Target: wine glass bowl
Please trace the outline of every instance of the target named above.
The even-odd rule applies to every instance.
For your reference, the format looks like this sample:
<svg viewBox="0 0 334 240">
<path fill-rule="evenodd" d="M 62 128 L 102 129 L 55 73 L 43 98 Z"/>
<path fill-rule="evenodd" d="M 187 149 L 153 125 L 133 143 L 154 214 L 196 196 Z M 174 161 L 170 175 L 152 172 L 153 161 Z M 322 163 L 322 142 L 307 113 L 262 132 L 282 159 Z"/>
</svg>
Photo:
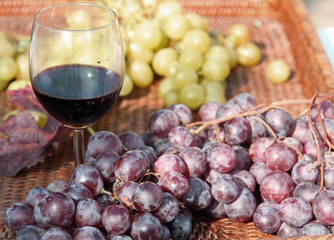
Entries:
<svg viewBox="0 0 334 240">
<path fill-rule="evenodd" d="M 110 9 L 95 4 L 77 3 L 72 3 L 53 6 L 40 10 L 35 16 L 31 35 L 30 52 L 30 79 L 36 97 L 48 113 L 64 125 L 74 130 L 75 165 L 83 163 L 83 130 L 95 123 L 106 114 L 118 98 L 123 83 L 124 67 L 124 58 L 118 21 L 115 13 Z"/>
</svg>

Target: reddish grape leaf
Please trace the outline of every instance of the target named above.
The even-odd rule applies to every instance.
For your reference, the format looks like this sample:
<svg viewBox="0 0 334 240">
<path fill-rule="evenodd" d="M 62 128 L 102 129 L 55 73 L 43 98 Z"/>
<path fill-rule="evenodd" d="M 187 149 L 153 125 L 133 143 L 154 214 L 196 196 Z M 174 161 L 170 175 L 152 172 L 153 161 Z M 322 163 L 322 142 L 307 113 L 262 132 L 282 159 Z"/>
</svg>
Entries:
<svg viewBox="0 0 334 240">
<path fill-rule="evenodd" d="M 10 101 L 20 107 L 18 114 L 9 116 L 0 126 L 0 176 L 13 177 L 22 169 L 30 167 L 44 161 L 45 157 L 53 153 L 53 145 L 59 144 L 67 138 L 71 131 L 71 130 L 63 126 L 46 112 L 39 103 L 35 97 L 30 86 L 25 88 L 13 91 L 7 91 L 10 98 Z M 34 118 L 30 115 L 29 111 L 40 111 L 47 115 L 48 119 L 47 123 L 43 128 L 39 127 Z"/>
</svg>

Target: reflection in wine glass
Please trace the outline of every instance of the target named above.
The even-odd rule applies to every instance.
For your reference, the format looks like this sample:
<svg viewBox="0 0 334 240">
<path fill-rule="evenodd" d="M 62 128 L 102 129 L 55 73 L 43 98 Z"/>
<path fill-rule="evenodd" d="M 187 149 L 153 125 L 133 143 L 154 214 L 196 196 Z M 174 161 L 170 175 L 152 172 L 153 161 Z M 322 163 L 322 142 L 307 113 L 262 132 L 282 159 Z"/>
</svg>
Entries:
<svg viewBox="0 0 334 240">
<path fill-rule="evenodd" d="M 98 5 L 81 3 L 73 3 L 53 6 L 40 10 L 35 16 L 31 35 L 30 52 L 30 77 L 33 89 L 37 98 L 42 105 L 51 115 L 65 126 L 74 129 L 74 142 L 75 164 L 82 164 L 84 160 L 83 130 L 92 125 L 106 114 L 118 98 L 123 83 L 124 67 L 124 58 L 118 21 L 115 13 L 110 9 Z"/>
</svg>

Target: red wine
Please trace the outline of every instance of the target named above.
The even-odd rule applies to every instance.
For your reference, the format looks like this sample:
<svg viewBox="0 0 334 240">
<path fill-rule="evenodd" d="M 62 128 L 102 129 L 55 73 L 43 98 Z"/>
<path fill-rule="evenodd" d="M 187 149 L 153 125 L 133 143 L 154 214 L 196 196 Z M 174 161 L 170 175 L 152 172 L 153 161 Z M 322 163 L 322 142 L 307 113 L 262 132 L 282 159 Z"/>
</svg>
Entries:
<svg viewBox="0 0 334 240">
<path fill-rule="evenodd" d="M 66 126 L 77 128 L 85 127 L 93 124 L 98 120 L 110 109 L 117 99 L 122 85 L 122 79 L 120 75 L 113 71 L 104 67 L 75 64 L 71 64 L 48 68 L 39 73 L 34 79 L 32 84 L 36 97 L 45 109 L 56 119 Z"/>
</svg>

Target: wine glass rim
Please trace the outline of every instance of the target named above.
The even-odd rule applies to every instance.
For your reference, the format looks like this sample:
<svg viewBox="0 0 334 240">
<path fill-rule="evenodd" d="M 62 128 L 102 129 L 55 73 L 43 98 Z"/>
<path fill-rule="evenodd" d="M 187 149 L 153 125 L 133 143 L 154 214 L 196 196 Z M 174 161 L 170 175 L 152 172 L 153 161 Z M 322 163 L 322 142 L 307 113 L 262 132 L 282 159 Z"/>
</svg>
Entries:
<svg viewBox="0 0 334 240">
<path fill-rule="evenodd" d="M 73 32 L 78 31 L 76 32 L 91 30 L 101 29 L 107 26 L 112 24 L 113 22 L 117 21 L 117 15 L 115 11 L 107 7 L 101 5 L 90 3 L 65 3 L 63 4 L 59 4 L 46 7 L 39 10 L 34 16 L 34 22 L 45 28 L 47 28 L 57 30 Z M 112 13 L 114 17 L 110 23 L 106 24 L 96 27 L 92 27 L 85 29 L 63 29 L 51 27 L 46 25 L 42 23 L 37 19 L 40 14 L 50 9 L 59 7 L 70 6 L 77 6 L 75 5 L 90 6 L 100 8 L 106 10 L 111 13 Z"/>
</svg>

